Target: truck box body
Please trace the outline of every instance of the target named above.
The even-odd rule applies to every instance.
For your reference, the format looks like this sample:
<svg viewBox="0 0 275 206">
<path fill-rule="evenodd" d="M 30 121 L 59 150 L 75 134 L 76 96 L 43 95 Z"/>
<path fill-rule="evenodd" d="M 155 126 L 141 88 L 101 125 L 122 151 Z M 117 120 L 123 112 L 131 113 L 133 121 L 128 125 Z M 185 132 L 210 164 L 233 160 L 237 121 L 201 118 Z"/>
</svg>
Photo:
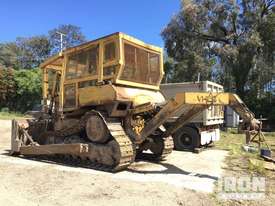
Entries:
<svg viewBox="0 0 275 206">
<path fill-rule="evenodd" d="M 174 83 L 162 84 L 161 86 L 161 90 L 164 95 L 166 99 L 170 99 L 174 97 L 177 93 L 184 92 L 223 92 L 223 86 L 220 85 L 216 83 L 209 81 L 204 81 L 200 82 L 192 82 L 178 83 Z M 220 124 L 224 124 L 224 110 L 222 106 L 212 106 L 208 108 L 210 109 L 205 109 L 202 113 L 195 117 L 192 121 L 194 123 L 201 123 L 205 126 Z M 179 111 L 178 113 L 175 114 L 179 114 Z"/>
<path fill-rule="evenodd" d="M 193 138 L 198 139 L 194 142 L 199 142 L 201 146 L 206 145 L 212 142 L 220 140 L 220 133 L 219 126 L 224 123 L 224 108 L 221 106 L 212 106 L 206 109 L 201 113 L 196 116 L 189 124 L 182 128 L 182 132 L 185 139 L 187 134 Z M 223 86 L 213 82 L 209 81 L 203 81 L 199 82 L 194 82 L 174 83 L 162 84 L 160 87 L 163 94 L 167 100 L 173 98 L 177 93 L 186 92 L 223 92 Z M 185 105 L 187 106 L 179 111 L 176 111 L 172 117 L 168 120 L 169 124 L 173 124 L 180 114 L 184 113 L 191 106 Z M 176 149 L 183 150 L 184 144 L 176 143 L 181 141 L 179 135 L 176 134 L 173 136 L 174 140 Z M 189 126 L 196 130 L 198 134 L 192 133 L 187 127 Z"/>
<path fill-rule="evenodd" d="M 226 105 L 225 114 L 225 126 L 227 127 L 236 128 L 239 126 L 240 118 L 239 120 L 239 115 L 235 112 L 234 111 L 234 110 L 227 106 Z"/>
</svg>

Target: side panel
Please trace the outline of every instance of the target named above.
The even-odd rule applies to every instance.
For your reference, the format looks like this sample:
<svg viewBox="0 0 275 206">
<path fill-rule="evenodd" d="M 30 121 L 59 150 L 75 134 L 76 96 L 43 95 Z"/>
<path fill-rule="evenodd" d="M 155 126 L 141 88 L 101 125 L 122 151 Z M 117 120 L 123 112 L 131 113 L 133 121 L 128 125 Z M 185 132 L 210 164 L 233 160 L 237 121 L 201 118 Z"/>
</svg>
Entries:
<svg viewBox="0 0 275 206">
<path fill-rule="evenodd" d="M 223 124 L 224 122 L 224 106 L 212 106 L 203 111 L 203 125 L 208 126 L 208 125 Z M 208 92 L 223 92 L 223 87 L 220 85 L 209 81 L 205 81 L 204 83 L 203 81 L 203 91 Z"/>
<path fill-rule="evenodd" d="M 215 130 L 208 131 L 204 131 L 200 133 L 201 137 L 201 145 L 209 144 L 212 140 L 214 142 L 219 140 L 220 138 L 220 130 L 218 129 L 213 129 Z"/>
<path fill-rule="evenodd" d="M 79 89 L 78 93 L 79 95 L 79 106 L 93 105 L 97 105 L 110 102 L 116 100 L 116 92 L 113 86 L 109 85 L 102 85 L 104 86 L 99 86 L 87 87 Z"/>
<path fill-rule="evenodd" d="M 165 99 L 162 94 L 158 91 L 148 90 L 144 89 L 132 88 L 122 87 L 116 86 L 115 88 L 117 92 L 117 96 L 118 100 L 123 101 L 132 101 L 133 103 L 133 107 L 149 103 L 156 104 L 161 104 L 165 102 Z"/>
<path fill-rule="evenodd" d="M 228 106 L 226 106 L 225 113 L 225 119 L 226 127 L 238 127 L 240 119 L 238 114 L 232 109 Z"/>
</svg>

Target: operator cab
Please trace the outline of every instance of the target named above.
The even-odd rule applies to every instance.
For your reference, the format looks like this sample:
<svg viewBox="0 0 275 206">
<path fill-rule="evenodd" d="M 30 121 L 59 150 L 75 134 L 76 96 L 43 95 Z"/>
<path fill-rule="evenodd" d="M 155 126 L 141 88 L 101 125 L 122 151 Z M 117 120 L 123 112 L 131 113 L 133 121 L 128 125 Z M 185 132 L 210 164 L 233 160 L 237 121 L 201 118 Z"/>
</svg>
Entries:
<svg viewBox="0 0 275 206">
<path fill-rule="evenodd" d="M 45 61 L 41 66 L 43 70 L 43 93 L 44 103 L 55 96 L 59 96 L 59 101 L 61 106 L 68 109 L 77 107 L 79 103 L 78 95 L 84 88 L 100 86 L 109 84 L 123 87 L 149 90 L 154 91 L 159 91 L 159 87 L 163 74 L 163 52 L 161 48 L 147 44 L 141 41 L 122 33 L 115 33 L 99 39 L 85 43 L 75 47 L 69 48 L 54 56 Z M 62 96 L 54 94 L 54 92 L 62 93 Z M 58 82 L 60 85 L 55 84 Z"/>
</svg>

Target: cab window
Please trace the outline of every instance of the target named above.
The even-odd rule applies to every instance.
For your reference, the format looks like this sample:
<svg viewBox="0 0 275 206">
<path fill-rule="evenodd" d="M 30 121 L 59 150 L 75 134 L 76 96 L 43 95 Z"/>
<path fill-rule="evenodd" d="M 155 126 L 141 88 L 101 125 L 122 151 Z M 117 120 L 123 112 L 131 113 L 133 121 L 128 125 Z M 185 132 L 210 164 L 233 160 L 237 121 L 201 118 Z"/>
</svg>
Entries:
<svg viewBox="0 0 275 206">
<path fill-rule="evenodd" d="M 116 59 L 116 46 L 115 42 L 108 42 L 110 43 L 106 43 L 104 46 L 104 62 L 108 62 L 112 61 Z"/>
<path fill-rule="evenodd" d="M 160 55 L 146 50 L 138 47 L 136 47 L 127 43 L 124 43 L 124 54 L 125 64 L 124 69 L 120 78 L 122 80 L 130 81 L 144 84 L 157 85 L 159 82 L 161 77 L 160 68 Z"/>
<path fill-rule="evenodd" d="M 98 46 L 97 46 L 90 49 L 83 51 L 80 52 L 76 54 L 73 54 L 68 57 L 68 61 L 66 69 L 66 79 L 72 79 L 81 78 L 89 76 L 96 75 L 97 74 L 98 66 Z"/>
<path fill-rule="evenodd" d="M 64 108 L 71 108 L 75 107 L 76 103 L 76 89 L 74 84 L 68 84 L 70 85 L 65 85 L 64 90 Z"/>
<path fill-rule="evenodd" d="M 60 80 L 60 74 L 58 74 L 55 70 L 51 69 L 48 69 L 47 74 L 48 78 L 47 76 L 48 82 L 47 80 L 48 84 L 48 89 L 47 94 L 49 98 L 55 93 L 58 93 L 59 92 Z"/>
</svg>

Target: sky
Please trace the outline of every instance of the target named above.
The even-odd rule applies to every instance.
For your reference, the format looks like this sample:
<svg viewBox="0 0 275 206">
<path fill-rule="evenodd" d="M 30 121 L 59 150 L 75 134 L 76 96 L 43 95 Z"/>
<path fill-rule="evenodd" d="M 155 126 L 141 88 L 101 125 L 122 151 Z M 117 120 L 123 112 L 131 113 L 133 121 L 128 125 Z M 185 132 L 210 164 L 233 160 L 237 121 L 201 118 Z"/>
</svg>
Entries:
<svg viewBox="0 0 275 206">
<path fill-rule="evenodd" d="M 146 42 L 159 46 L 163 46 L 163 42 L 160 34 L 162 30 L 169 22 L 172 16 L 179 11 L 180 4 L 180 0 L 92 0 L 7 0 L 3 0 L 0 5 L 0 42 L 6 42 L 13 41 L 18 37 L 31 37 L 31 36 L 47 34 L 49 30 L 55 28 L 61 24 L 73 24 L 79 26 L 86 37 L 90 40 L 119 31 L 133 36 Z"/>
</svg>

